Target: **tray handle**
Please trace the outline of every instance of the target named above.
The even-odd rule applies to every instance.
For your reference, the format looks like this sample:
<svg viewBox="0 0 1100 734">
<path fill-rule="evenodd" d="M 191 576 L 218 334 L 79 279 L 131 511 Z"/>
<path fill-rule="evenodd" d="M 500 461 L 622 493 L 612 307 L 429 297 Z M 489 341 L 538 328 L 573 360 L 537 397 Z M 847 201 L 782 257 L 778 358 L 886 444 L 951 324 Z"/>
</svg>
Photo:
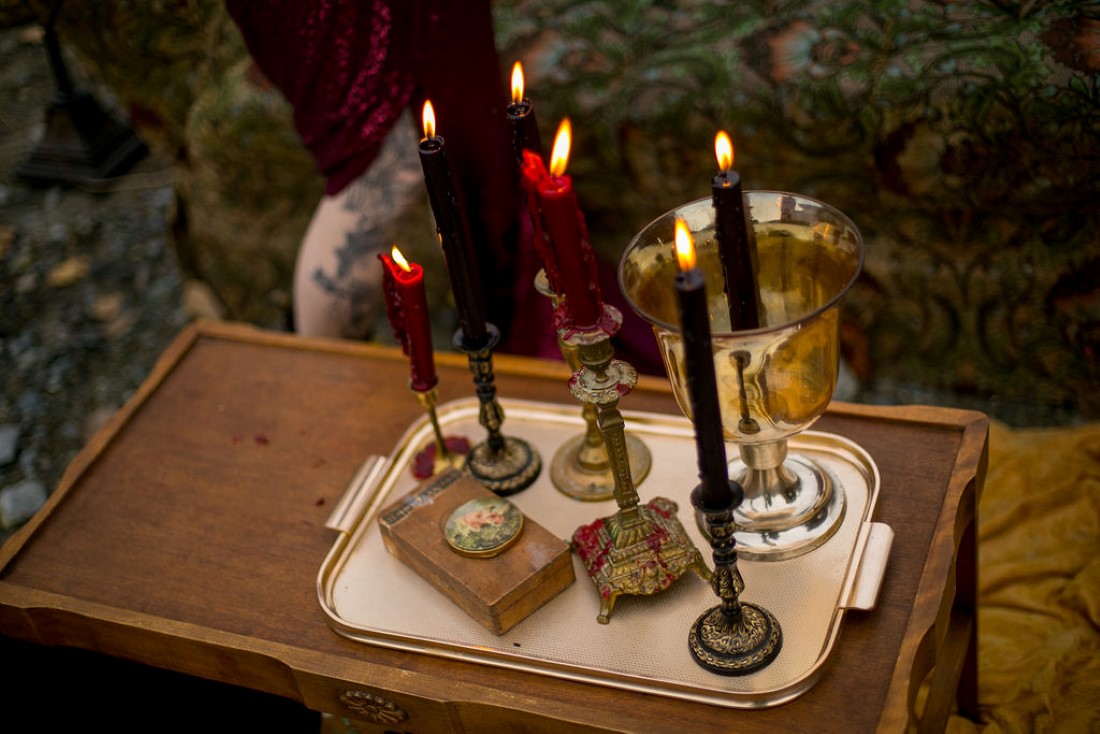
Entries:
<svg viewBox="0 0 1100 734">
<path fill-rule="evenodd" d="M 362 512 L 362 507 L 371 494 L 368 490 L 372 488 L 382 474 L 388 462 L 380 455 L 369 455 L 361 465 L 337 502 L 325 523 L 326 528 L 343 533 L 349 533 Z"/>
<path fill-rule="evenodd" d="M 842 607 L 848 609 L 870 610 L 874 609 L 884 576 L 895 533 L 891 527 L 883 523 L 871 522 L 866 524 L 867 536 L 860 559 L 860 565 L 846 603 Z"/>
</svg>

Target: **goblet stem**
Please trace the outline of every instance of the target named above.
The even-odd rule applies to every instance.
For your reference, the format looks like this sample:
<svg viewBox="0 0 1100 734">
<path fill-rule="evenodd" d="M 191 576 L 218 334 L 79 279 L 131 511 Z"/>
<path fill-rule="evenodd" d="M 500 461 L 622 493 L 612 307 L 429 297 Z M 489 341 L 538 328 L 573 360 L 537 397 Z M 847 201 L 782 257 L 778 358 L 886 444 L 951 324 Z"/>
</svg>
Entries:
<svg viewBox="0 0 1100 734">
<path fill-rule="evenodd" d="M 739 528 L 757 533 L 782 532 L 813 523 L 820 513 L 833 507 L 837 490 L 829 475 L 816 464 L 800 456 L 788 455 L 786 439 L 770 443 L 754 445 L 744 444 L 740 446 L 741 461 L 745 468 L 735 479 L 744 487 L 745 499 L 735 511 L 735 520 Z M 833 511 L 843 512 L 843 505 Z"/>
<path fill-rule="evenodd" d="M 744 477 L 739 480 L 750 503 L 760 498 L 768 505 L 775 504 L 772 500 L 782 497 L 789 502 L 800 486 L 799 477 L 788 469 L 785 465 L 788 453 L 788 445 L 786 439 L 770 443 L 754 445 L 742 444 L 739 448 L 740 455 L 747 467 Z"/>
</svg>

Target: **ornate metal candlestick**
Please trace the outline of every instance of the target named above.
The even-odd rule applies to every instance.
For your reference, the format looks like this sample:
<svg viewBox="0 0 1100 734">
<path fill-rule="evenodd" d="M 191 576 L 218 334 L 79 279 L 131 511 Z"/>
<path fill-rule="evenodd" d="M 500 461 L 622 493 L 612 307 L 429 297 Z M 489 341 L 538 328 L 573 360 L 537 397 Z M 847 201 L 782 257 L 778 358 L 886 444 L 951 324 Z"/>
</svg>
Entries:
<svg viewBox="0 0 1100 734">
<path fill-rule="evenodd" d="M 737 567 L 734 510 L 743 499 L 744 491 L 737 482 L 731 480 L 729 485 L 734 498 L 729 506 L 717 510 L 707 508 L 700 498 L 699 487 L 692 494 L 692 503 L 705 519 L 713 552 L 714 571 L 711 581 L 714 592 L 723 601 L 699 616 L 689 631 L 688 643 L 693 658 L 702 666 L 716 673 L 726 675 L 741 675 L 750 673 L 769 664 L 779 652 L 782 642 L 781 628 L 772 613 L 761 607 L 738 600 L 746 585 Z"/>
<path fill-rule="evenodd" d="M 613 497 L 615 485 L 611 461 L 597 422 L 597 410 L 594 403 L 583 402 L 582 413 L 585 423 L 585 431 L 567 440 L 555 452 L 550 465 L 552 483 L 559 491 L 573 498 L 585 501 L 602 501 Z M 625 437 L 627 455 L 634 485 L 641 484 L 649 473 L 652 461 L 648 447 L 636 436 L 626 432 Z M 574 373 L 581 367 L 577 345 L 566 340 L 558 333 L 558 344 L 565 361 Z M 555 308 L 560 306 L 562 298 L 551 289 L 544 270 L 540 270 L 535 280 L 535 286 L 541 294 L 550 298 Z M 613 329 L 607 336 L 612 337 L 621 325 L 621 315 L 613 309 L 610 319 L 605 319 L 605 324 Z"/>
<path fill-rule="evenodd" d="M 436 475 L 449 468 L 463 470 L 470 447 L 467 438 L 456 436 L 444 437 L 437 417 L 436 408 L 438 397 L 437 389 L 433 387 L 424 391 L 411 389 L 420 405 L 426 410 L 433 430 L 435 444 L 425 449 L 418 454 L 414 463 L 414 474 L 421 479 Z"/>
<path fill-rule="evenodd" d="M 97 188 L 108 186 L 112 178 L 122 174 L 148 153 L 147 147 L 131 129 L 108 114 L 90 92 L 77 90 L 65 61 L 56 28 L 63 0 L 53 0 L 49 5 L 48 15 L 43 24 L 44 36 L 43 40 L 56 89 L 46 109 L 45 135 L 16 169 L 17 175 L 33 181 L 51 183 L 60 182 Z"/>
<path fill-rule="evenodd" d="M 465 339 L 462 329 L 455 333 L 454 346 L 467 354 L 480 405 L 479 422 L 489 432 L 485 442 L 474 445 L 466 459 L 466 471 L 496 494 L 503 496 L 516 493 L 530 486 L 537 478 L 541 469 L 541 459 L 535 448 L 521 439 L 503 435 L 501 429 L 504 419 L 504 412 L 496 398 L 495 378 L 492 367 L 492 352 L 500 338 L 499 330 L 492 324 L 486 323 L 487 337 L 481 346 L 472 345 Z"/>
<path fill-rule="evenodd" d="M 572 535 L 573 544 L 600 596 L 599 623 L 608 624 L 616 597 L 623 594 L 648 595 L 660 592 L 690 569 L 705 579 L 710 579 L 710 571 L 677 517 L 677 504 L 659 496 L 642 506 L 632 478 L 624 427 L 625 422 L 617 406 L 621 397 L 629 392 L 637 382 L 636 370 L 628 363 L 614 359 L 608 331 L 597 329 L 589 331 L 563 330 L 561 340 L 577 349 L 580 367 L 570 380 L 571 393 L 580 401 L 595 408 L 597 425 L 605 443 L 614 482 L 614 497 L 619 508 L 615 514 L 580 527 Z M 604 305 L 610 316 L 622 320 L 614 307 Z"/>
</svg>

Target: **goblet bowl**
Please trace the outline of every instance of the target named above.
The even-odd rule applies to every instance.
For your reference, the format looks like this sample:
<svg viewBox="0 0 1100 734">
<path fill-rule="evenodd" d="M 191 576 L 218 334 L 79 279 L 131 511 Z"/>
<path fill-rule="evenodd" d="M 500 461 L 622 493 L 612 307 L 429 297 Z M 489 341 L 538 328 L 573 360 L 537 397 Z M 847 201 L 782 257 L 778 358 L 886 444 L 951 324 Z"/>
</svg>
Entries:
<svg viewBox="0 0 1100 734">
<path fill-rule="evenodd" d="M 810 427 L 825 411 L 835 392 L 839 367 L 839 303 L 856 279 L 862 267 L 863 243 L 859 230 L 843 213 L 824 203 L 805 196 L 777 191 L 746 191 L 745 197 L 755 236 L 759 327 L 732 331 L 710 199 L 701 199 L 673 209 L 647 225 L 632 239 L 620 259 L 618 275 L 621 288 L 632 309 L 652 325 L 673 392 L 686 417 L 693 419 L 684 366 L 684 342 L 679 323 L 674 278 L 679 269 L 674 249 L 674 222 L 684 218 L 695 240 L 697 265 L 705 274 L 715 367 L 724 437 L 739 447 L 739 458 L 730 462 L 731 476 L 742 483 L 746 497 L 734 514 L 741 553 L 766 555 L 774 559 L 793 556 L 822 544 L 835 530 L 843 514 L 843 492 L 828 473 L 809 459 L 787 452 L 787 440 Z"/>
</svg>

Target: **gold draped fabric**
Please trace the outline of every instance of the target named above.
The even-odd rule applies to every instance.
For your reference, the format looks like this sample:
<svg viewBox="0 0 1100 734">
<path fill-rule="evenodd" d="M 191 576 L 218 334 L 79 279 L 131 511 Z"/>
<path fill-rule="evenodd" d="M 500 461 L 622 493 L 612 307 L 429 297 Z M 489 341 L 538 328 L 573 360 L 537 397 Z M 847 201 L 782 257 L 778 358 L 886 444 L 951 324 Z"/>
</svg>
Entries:
<svg viewBox="0 0 1100 734">
<path fill-rule="evenodd" d="M 948 732 L 992 734 L 1018 732 L 1100 733 L 1100 423 L 1074 427 L 1042 429 L 1013 429 L 993 421 L 990 431 L 990 465 L 979 506 L 979 703 L 983 722 L 978 725 L 953 716 Z"/>
</svg>

